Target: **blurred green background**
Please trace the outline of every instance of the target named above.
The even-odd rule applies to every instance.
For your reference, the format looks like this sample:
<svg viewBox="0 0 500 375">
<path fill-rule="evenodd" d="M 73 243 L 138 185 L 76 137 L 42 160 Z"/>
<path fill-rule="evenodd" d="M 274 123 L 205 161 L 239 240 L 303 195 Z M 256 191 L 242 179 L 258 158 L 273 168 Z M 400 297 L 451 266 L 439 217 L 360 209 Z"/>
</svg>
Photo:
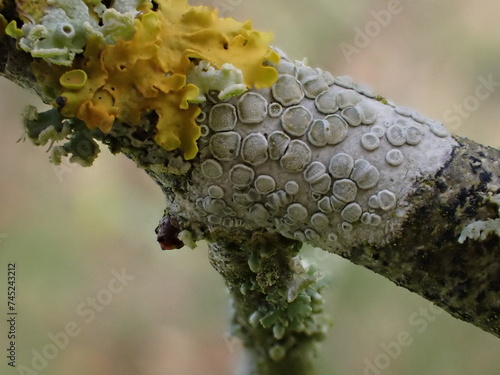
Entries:
<svg viewBox="0 0 500 375">
<path fill-rule="evenodd" d="M 142 172 L 123 156 L 112 156 L 104 149 L 92 169 L 66 164 L 58 168 L 49 163 L 44 148 L 17 141 L 22 136 L 21 111 L 26 104 L 39 103 L 37 99 L 4 79 L 0 79 L 0 121 L 3 131 L 0 140 L 0 264 L 1 374 L 22 374 L 6 365 L 6 273 L 8 261 L 17 264 L 17 305 L 18 317 L 17 364 L 29 367 L 36 351 L 41 352 L 51 341 L 48 335 L 62 333 L 69 322 L 74 322 L 80 332 L 36 374 L 71 375 L 230 375 L 237 361 L 241 343 L 224 335 L 228 325 L 228 297 L 222 280 L 208 263 L 206 247 L 201 245 L 199 249 L 162 252 L 156 242 L 154 230 L 165 206 L 160 189 Z M 310 64 L 330 71 L 335 75 L 349 74 L 357 81 L 366 83 L 394 102 L 416 108 L 426 115 L 441 120 L 458 104 L 470 102 L 481 77 L 500 83 L 500 27 L 498 23 L 500 3 L 459 0 L 400 1 L 397 14 L 369 40 L 369 44 L 347 60 L 340 47 L 342 43 L 353 44 L 358 30 L 364 30 L 375 18 L 374 13 L 389 9 L 386 1 L 215 0 L 191 2 L 224 8 L 224 14 L 241 20 L 252 19 L 255 28 L 275 32 L 275 45 L 297 60 L 307 56 Z M 500 340 L 445 313 L 421 316 L 428 302 L 373 273 L 332 255 L 325 258 L 323 253 L 308 249 L 306 255 L 326 271 L 330 287 L 326 292 L 327 308 L 335 322 L 318 356 L 319 374 L 337 375 L 377 374 L 366 370 L 367 363 L 379 363 L 379 373 L 386 375 L 500 375 Z M 494 90 L 488 98 L 480 101 L 453 126 L 453 132 L 492 146 L 500 146 L 500 90 Z M 383 346 L 395 341 L 402 332 L 407 332 L 412 342 L 387 363 L 383 361 Z M 106 292 L 114 271 L 121 272 L 135 277 L 117 294 Z M 112 295 L 107 305 L 94 308 L 95 316 L 91 320 L 86 299 Z"/>
</svg>

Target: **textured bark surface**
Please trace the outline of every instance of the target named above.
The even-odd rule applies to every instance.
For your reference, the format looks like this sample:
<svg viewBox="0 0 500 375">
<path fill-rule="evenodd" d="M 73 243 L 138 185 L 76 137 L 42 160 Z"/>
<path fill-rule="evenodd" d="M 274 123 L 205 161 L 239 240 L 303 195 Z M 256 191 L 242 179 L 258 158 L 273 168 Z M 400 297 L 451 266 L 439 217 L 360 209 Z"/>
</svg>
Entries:
<svg viewBox="0 0 500 375">
<path fill-rule="evenodd" d="M 43 99 L 47 100 L 36 83 L 35 78 L 30 68 L 30 64 L 33 60 L 29 55 L 15 48 L 15 42 L 9 38 L 2 38 L 0 41 L 0 75 L 28 90 L 37 94 Z"/>
<path fill-rule="evenodd" d="M 464 228 L 471 222 L 497 218 L 498 208 L 486 199 L 489 194 L 500 194 L 500 152 L 465 139 L 436 134 L 424 119 L 426 137 L 423 143 L 403 146 L 409 167 L 398 175 L 384 161 L 360 146 L 363 125 L 348 127 L 352 138 L 338 146 L 342 152 L 349 152 L 357 160 L 368 160 L 382 172 L 387 172 L 380 191 L 393 190 L 395 210 L 377 211 L 384 220 L 381 226 L 361 225 L 357 218 L 353 232 L 339 230 L 339 241 L 322 238 L 308 242 L 340 255 L 381 275 L 397 284 L 426 298 L 455 316 L 500 337 L 500 243 L 497 235 L 490 235 L 483 241 L 468 239 L 459 244 L 458 239 Z M 322 318 L 322 299 L 314 270 L 303 269 L 297 256 L 300 243 L 278 231 L 279 225 L 257 223 L 249 218 L 240 225 L 225 225 L 223 220 L 210 222 L 208 214 L 202 215 L 197 211 L 199 199 L 208 197 L 207 186 L 220 182 L 226 192 L 231 188 L 229 183 L 203 177 L 200 171 L 203 161 L 214 160 L 208 138 L 199 140 L 200 154 L 192 161 L 186 162 L 179 153 L 166 151 L 153 142 L 157 117 L 149 113 L 142 121 L 140 130 L 118 121 L 109 134 L 87 129 L 81 121 L 72 123 L 74 132 L 84 136 L 84 144 L 94 137 L 109 146 L 113 153 L 122 152 L 153 178 L 165 193 L 170 226 L 163 233 L 162 241 L 165 248 L 178 247 L 177 233 L 185 244 L 204 238 L 210 242 L 210 260 L 215 269 L 224 277 L 233 299 L 234 316 L 231 333 L 243 340 L 246 350 L 246 358 L 241 375 L 286 373 L 303 375 L 312 373 L 311 360 L 314 345 L 325 333 L 328 322 Z M 0 43 L 0 75 L 36 93 L 46 102 L 51 101 L 38 85 L 30 68 L 33 58 L 17 49 L 11 38 L 1 38 Z M 389 104 L 383 98 L 358 90 L 364 101 L 375 108 L 381 123 L 409 118 L 404 109 Z M 236 126 L 235 132 L 243 127 L 242 139 L 255 133 L 265 134 L 259 140 L 276 131 L 283 131 L 277 115 L 256 126 Z M 282 186 L 288 178 L 277 160 L 266 162 L 261 163 L 249 162 L 258 174 L 271 174 Z M 315 149 L 314 157 L 326 166 L 332 155 L 339 152 L 330 142 L 327 147 Z M 316 110 L 314 99 L 310 97 L 298 101 L 317 118 L 323 115 Z M 271 102 L 276 95 L 268 89 L 250 91 Z M 360 188 L 364 213 L 370 213 L 365 202 L 373 192 Z M 294 174 L 302 192 L 308 187 L 301 170 Z M 221 164 L 226 172 L 237 163 L 242 166 L 250 157 Z M 12 2 L 6 2 L 3 14 L 16 14 Z M 328 223 L 336 230 L 343 224 L 338 215 Z M 275 211 L 284 216 L 285 206 L 294 201 L 295 197 Z M 208 114 L 216 101 L 205 104 L 203 110 Z M 338 91 L 345 89 L 336 82 L 328 85 Z M 396 176 L 394 186 L 388 186 L 392 179 L 386 176 Z M 306 223 L 298 231 L 304 238 Z M 398 146 L 386 144 L 383 152 Z M 74 149 L 86 150 L 75 142 Z M 236 106 L 237 98 L 231 98 L 231 105 Z M 261 207 L 267 202 L 259 197 Z"/>
<path fill-rule="evenodd" d="M 498 207 L 484 202 L 487 193 L 498 193 L 500 186 L 500 154 L 498 150 L 482 146 L 464 138 L 456 138 L 460 145 L 455 148 L 451 159 L 432 179 L 420 180 L 414 185 L 415 193 L 407 198 L 411 201 L 412 209 L 405 222 L 402 234 L 383 247 L 355 247 L 339 254 L 355 263 L 366 267 L 384 276 L 399 285 L 419 294 L 443 308 L 455 317 L 471 323 L 495 335 L 500 337 L 500 254 L 498 237 L 491 235 L 484 241 L 468 240 L 461 244 L 457 240 L 465 225 L 471 221 L 493 219 L 497 217 Z"/>
<path fill-rule="evenodd" d="M 42 91 L 39 85 L 37 84 L 30 65 L 33 61 L 33 58 L 28 54 L 16 48 L 16 43 L 12 38 L 4 37 L 3 38 L 0 32 L 0 75 L 28 90 L 37 94 L 43 100 L 47 102 L 50 101 Z M 3 6 L 1 13 L 7 19 L 19 19 L 19 15 L 17 13 L 15 2 L 10 0 L 6 0 L 2 2 Z"/>
<path fill-rule="evenodd" d="M 500 336 L 500 251 L 499 238 L 491 233 L 484 241 L 468 239 L 459 244 L 458 238 L 465 227 L 472 222 L 497 218 L 498 207 L 487 200 L 488 194 L 500 194 L 500 154 L 498 150 L 480 145 L 467 139 L 455 137 L 457 143 L 448 162 L 431 178 L 421 178 L 417 180 L 405 200 L 409 206 L 400 231 L 386 234 L 390 240 L 382 246 L 371 246 L 363 243 L 362 238 L 358 241 L 361 245 L 350 247 L 338 252 L 344 258 L 372 270 L 397 284 L 426 298 L 456 317 L 495 335 Z M 171 197 L 186 194 L 185 189 L 171 193 Z M 242 237 L 252 238 L 252 232 L 243 232 Z M 230 234 L 222 232 L 213 235 L 223 238 Z M 165 177 L 156 175 L 157 180 L 164 181 Z M 236 251 L 226 255 L 238 257 Z M 173 184 L 178 188 L 184 184 L 180 182 Z M 245 257 L 250 256 L 247 250 Z"/>
</svg>

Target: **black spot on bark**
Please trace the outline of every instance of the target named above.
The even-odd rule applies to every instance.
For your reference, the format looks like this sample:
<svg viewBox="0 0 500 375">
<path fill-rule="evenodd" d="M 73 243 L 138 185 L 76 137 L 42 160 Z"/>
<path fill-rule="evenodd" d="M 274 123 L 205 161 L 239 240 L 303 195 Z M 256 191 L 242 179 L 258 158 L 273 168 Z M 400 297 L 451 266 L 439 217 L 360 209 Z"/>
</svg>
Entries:
<svg viewBox="0 0 500 375">
<path fill-rule="evenodd" d="M 484 187 L 490 182 L 491 182 L 492 178 L 491 179 L 492 175 L 490 172 L 482 171 L 484 172 L 481 172 L 479 177 L 480 177 L 481 184 L 485 186 Z"/>
</svg>

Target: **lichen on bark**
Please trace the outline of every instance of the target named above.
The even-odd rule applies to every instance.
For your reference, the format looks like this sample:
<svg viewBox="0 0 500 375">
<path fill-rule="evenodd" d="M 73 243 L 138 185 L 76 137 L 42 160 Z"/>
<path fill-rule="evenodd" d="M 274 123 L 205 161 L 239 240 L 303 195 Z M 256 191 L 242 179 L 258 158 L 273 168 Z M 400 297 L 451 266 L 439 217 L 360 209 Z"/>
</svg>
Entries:
<svg viewBox="0 0 500 375">
<path fill-rule="evenodd" d="M 312 365 L 317 343 L 323 339 L 331 322 L 323 310 L 323 298 L 321 294 L 321 273 L 313 267 L 305 265 L 298 254 L 302 243 L 267 233 L 255 233 L 252 238 L 233 241 L 222 239 L 209 244 L 209 259 L 214 268 L 224 277 L 232 298 L 232 318 L 230 334 L 242 340 L 244 347 L 244 357 L 240 374 L 312 374 Z"/>
<path fill-rule="evenodd" d="M 246 374 L 312 373 L 310 360 L 315 344 L 323 337 L 329 324 L 322 310 L 320 272 L 302 263 L 297 251 L 304 242 L 351 260 L 434 302 L 456 317 L 500 336 L 500 264 L 499 239 L 493 232 L 482 241 L 471 239 L 459 242 L 461 232 L 474 221 L 496 219 L 499 210 L 484 198 L 500 192 L 499 151 L 450 134 L 442 124 L 406 107 L 399 106 L 346 76 L 336 76 L 292 59 L 250 30 L 249 24 L 225 22 L 233 41 L 217 45 L 224 57 L 227 49 L 248 47 L 254 65 L 244 64 L 244 53 L 229 67 L 221 56 L 204 55 L 202 48 L 178 55 L 183 69 L 154 71 L 167 80 L 161 88 L 154 85 L 155 80 L 139 74 L 143 70 L 126 59 L 119 64 L 120 51 L 130 51 L 130 45 L 115 48 L 92 40 L 83 53 L 74 55 L 75 65 L 65 68 L 49 66 L 44 60 L 19 50 L 11 37 L 0 38 L 0 73 L 23 86 L 32 89 L 54 108 L 39 115 L 32 109 L 25 113 L 26 136 L 39 146 L 53 141 L 51 159 L 57 164 L 64 156 L 83 165 L 91 165 L 99 151 L 98 140 L 114 153 L 123 153 L 154 179 L 165 194 L 167 208 L 158 232 L 161 247 L 169 250 L 204 239 L 210 242 L 210 262 L 225 279 L 233 299 L 232 333 L 243 340 L 248 360 L 243 367 Z M 128 100 L 138 109 L 124 115 L 128 105 L 115 106 L 117 98 L 108 91 L 126 82 Z M 164 37 L 154 20 L 161 19 L 152 6 L 136 24 Z M 220 23 L 208 9 L 189 9 L 175 13 L 185 21 L 202 15 L 215 24 Z M 13 2 L 7 2 L 2 13 L 8 21 L 21 21 Z M 101 65 L 107 55 L 109 65 L 121 71 L 109 83 Z M 155 43 L 149 43 L 148 56 L 141 64 L 156 61 Z M 167 8 L 176 2 L 163 1 Z M 91 62 L 90 55 L 102 59 Z M 182 127 L 189 122 L 189 131 Z M 84 97 L 84 103 L 74 99 Z"/>
</svg>

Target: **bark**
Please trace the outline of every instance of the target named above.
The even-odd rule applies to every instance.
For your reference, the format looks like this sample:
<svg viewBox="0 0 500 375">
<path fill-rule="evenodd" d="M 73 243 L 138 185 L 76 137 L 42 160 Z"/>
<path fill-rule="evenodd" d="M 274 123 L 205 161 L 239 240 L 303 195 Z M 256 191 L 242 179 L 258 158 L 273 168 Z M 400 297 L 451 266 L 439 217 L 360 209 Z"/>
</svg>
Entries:
<svg viewBox="0 0 500 375">
<path fill-rule="evenodd" d="M 386 277 L 398 285 L 417 293 L 438 305 L 457 318 L 471 323 L 495 335 L 500 337 L 500 261 L 499 238 L 492 234 L 483 241 L 466 240 L 461 245 L 457 240 L 465 224 L 474 221 L 497 217 L 498 206 L 485 202 L 485 196 L 489 193 L 498 193 L 500 170 L 499 154 L 498 150 L 482 146 L 467 139 L 456 137 L 457 143 L 449 160 L 432 178 L 415 181 L 414 192 L 410 197 L 412 208 L 405 222 L 401 233 L 384 246 L 356 246 L 340 254 L 355 263 L 366 267 Z"/>
<path fill-rule="evenodd" d="M 343 77 L 336 77 L 290 60 L 282 54 L 281 62 L 293 67 L 301 88 L 308 94 L 296 103 L 315 119 L 325 119 L 325 110 L 315 100 L 321 93 L 306 92 L 310 74 L 341 100 L 346 92 L 359 101 L 342 109 L 362 107 L 360 123 L 349 125 L 349 136 L 320 146 L 308 127 L 308 133 L 288 129 L 294 146 L 300 145 L 306 154 L 292 154 L 292 143 L 288 143 L 277 158 L 272 157 L 270 134 L 283 131 L 284 125 L 273 116 L 268 116 L 257 125 L 238 124 L 234 131 L 243 141 L 241 156 L 218 158 L 212 142 L 213 130 L 198 140 L 199 154 L 188 162 L 176 151 L 167 152 L 153 141 L 158 116 L 152 112 L 144 116 L 139 128 L 117 120 L 108 134 L 89 129 L 78 119 L 61 117 L 56 108 L 44 114 L 30 114 L 26 120 L 29 137 L 39 145 L 42 132 L 49 124 L 67 124 L 71 130 L 68 143 L 58 151 L 83 164 L 91 164 L 97 152 L 93 139 L 101 140 L 114 153 L 122 152 L 154 179 L 165 193 L 167 205 L 165 216 L 157 230 L 159 242 L 164 249 L 178 248 L 183 244 L 193 246 L 197 240 L 206 239 L 210 242 L 210 262 L 224 278 L 232 295 L 234 311 L 232 333 L 243 340 L 247 352 L 241 374 L 312 374 L 311 360 L 316 342 L 321 340 L 329 324 L 322 311 L 320 273 L 302 264 L 298 255 L 301 243 L 306 242 L 349 259 L 430 300 L 456 317 L 500 337 L 500 252 L 499 229 L 494 226 L 498 217 L 495 195 L 500 193 L 500 151 L 448 134 L 442 126 L 412 110 L 400 107 Z M 0 74 L 26 88 L 35 91 L 46 103 L 55 99 L 47 88 L 39 86 L 31 69 L 29 54 L 19 51 L 11 39 L 0 38 Z M 333 156 L 348 154 L 358 169 L 343 177 L 331 168 Z M 469 224 L 487 221 L 494 229 L 484 238 L 464 238 Z M 277 188 L 267 195 L 256 188 L 255 176 L 270 176 Z M 268 88 L 250 91 L 269 104 L 279 95 Z M 260 156 L 244 142 L 264 142 L 267 148 Z M 210 176 L 206 169 L 207 161 L 222 168 L 219 177 Z M 16 19 L 14 3 L 5 2 L 2 14 Z M 236 171 L 252 175 L 250 183 L 235 181 Z M 202 109 L 207 115 L 220 101 L 215 100 L 203 104 Z M 365 143 L 368 133 L 377 135 L 375 148 Z M 400 144 L 396 133 L 403 126 L 408 137 Z M 239 108 L 241 96 L 225 102 Z M 408 136 L 411 126 L 419 131 L 416 140 Z M 319 177 L 323 177 L 328 189 L 318 188 Z M 318 179 L 307 174 L 314 172 L 312 166 L 319 167 Z M 355 190 L 352 199 L 345 197 L 350 188 Z M 394 137 L 385 133 L 396 130 Z M 62 125 L 55 132 L 62 133 Z"/>
</svg>

